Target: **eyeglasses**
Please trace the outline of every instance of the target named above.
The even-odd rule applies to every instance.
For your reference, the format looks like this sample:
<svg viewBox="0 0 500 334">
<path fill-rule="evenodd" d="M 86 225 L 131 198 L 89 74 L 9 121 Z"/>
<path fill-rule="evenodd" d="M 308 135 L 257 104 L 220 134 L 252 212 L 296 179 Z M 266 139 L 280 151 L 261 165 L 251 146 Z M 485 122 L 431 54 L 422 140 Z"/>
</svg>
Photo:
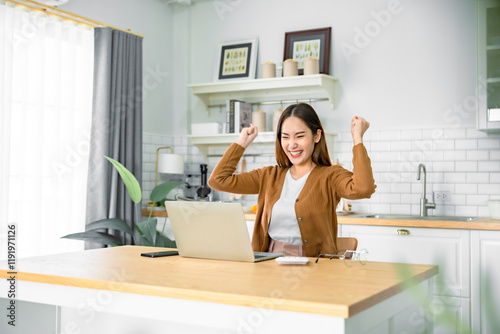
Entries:
<svg viewBox="0 0 500 334">
<path fill-rule="evenodd" d="M 333 254 L 319 254 L 315 262 L 318 263 L 320 257 L 329 257 L 330 260 L 334 258 L 338 258 L 343 261 L 346 266 L 348 267 L 352 266 L 357 260 L 363 266 L 367 261 L 368 252 L 366 249 L 362 249 L 358 251 L 350 250 L 340 250 Z"/>
</svg>

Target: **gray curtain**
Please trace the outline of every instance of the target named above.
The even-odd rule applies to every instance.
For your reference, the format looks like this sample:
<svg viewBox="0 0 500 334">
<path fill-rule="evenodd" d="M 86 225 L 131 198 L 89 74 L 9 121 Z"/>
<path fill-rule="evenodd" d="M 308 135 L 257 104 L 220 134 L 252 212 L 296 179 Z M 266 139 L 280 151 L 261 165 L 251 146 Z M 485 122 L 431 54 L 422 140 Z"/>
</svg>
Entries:
<svg viewBox="0 0 500 334">
<path fill-rule="evenodd" d="M 86 224 L 98 220 L 106 218 L 122 218 L 135 232 L 134 204 L 131 200 L 123 183 L 111 164 L 104 156 L 108 156 L 120 162 L 135 175 L 141 185 L 142 181 L 142 42 L 142 38 L 131 34 L 109 28 L 94 28 L 95 41 L 93 107 L 89 168 L 87 192 Z M 103 246 L 93 243 L 86 243 L 86 249 Z M 129 245 L 132 241 L 128 235 L 126 241 Z M 117 231 L 116 235 L 123 235 Z"/>
</svg>

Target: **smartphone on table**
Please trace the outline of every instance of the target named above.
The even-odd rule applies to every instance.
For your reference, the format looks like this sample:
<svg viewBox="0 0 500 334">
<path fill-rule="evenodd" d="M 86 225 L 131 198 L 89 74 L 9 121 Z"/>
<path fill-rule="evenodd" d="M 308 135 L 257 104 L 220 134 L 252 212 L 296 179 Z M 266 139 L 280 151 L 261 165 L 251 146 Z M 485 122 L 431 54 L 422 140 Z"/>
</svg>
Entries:
<svg viewBox="0 0 500 334">
<path fill-rule="evenodd" d="M 157 257 L 172 256 L 180 254 L 177 252 L 179 251 L 162 251 L 158 252 L 155 252 L 141 253 L 141 256 L 148 257 L 153 257 L 151 258 Z"/>
</svg>

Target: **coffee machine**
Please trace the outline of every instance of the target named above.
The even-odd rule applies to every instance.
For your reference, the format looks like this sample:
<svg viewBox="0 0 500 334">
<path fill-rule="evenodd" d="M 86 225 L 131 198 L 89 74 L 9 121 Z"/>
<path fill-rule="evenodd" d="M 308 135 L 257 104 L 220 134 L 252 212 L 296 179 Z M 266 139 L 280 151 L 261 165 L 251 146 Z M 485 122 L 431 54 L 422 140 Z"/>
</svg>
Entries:
<svg viewBox="0 0 500 334">
<path fill-rule="evenodd" d="M 207 184 L 207 170 L 208 172 L 207 164 L 200 164 L 201 180 L 201 185 L 197 190 L 197 199 L 203 201 L 210 201 L 211 199 L 211 189 Z"/>
</svg>

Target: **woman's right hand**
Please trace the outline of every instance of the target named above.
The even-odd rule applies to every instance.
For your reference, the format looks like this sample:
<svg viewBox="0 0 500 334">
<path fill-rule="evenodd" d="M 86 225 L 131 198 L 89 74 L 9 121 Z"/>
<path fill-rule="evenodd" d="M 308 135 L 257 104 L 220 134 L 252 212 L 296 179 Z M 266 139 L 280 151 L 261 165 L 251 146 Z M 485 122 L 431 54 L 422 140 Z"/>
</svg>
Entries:
<svg viewBox="0 0 500 334">
<path fill-rule="evenodd" d="M 243 148 L 247 148 L 254 140 L 257 137 L 258 133 L 258 128 L 254 125 L 252 124 L 248 127 L 243 128 L 240 134 L 240 137 L 236 143 L 243 147 Z"/>
</svg>

